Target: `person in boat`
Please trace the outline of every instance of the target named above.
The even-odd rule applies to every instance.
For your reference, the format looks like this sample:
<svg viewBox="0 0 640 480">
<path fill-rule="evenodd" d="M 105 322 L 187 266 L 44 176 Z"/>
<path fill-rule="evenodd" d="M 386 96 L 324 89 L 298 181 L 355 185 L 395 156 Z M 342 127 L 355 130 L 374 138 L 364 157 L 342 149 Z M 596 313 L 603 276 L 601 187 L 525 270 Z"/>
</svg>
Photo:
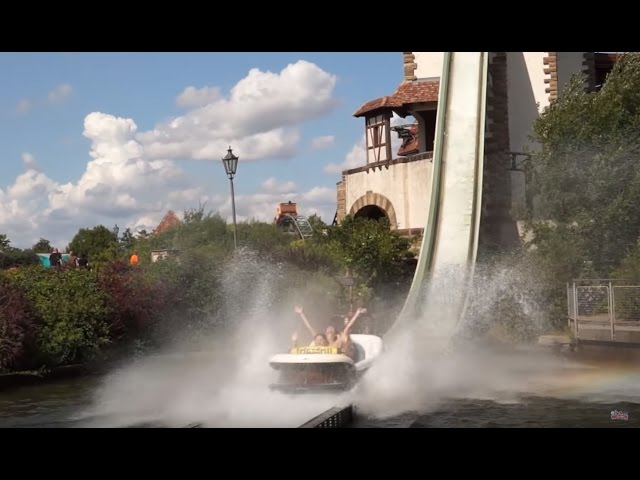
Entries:
<svg viewBox="0 0 640 480">
<path fill-rule="evenodd" d="M 317 333 L 314 337 L 313 341 L 308 346 L 328 346 L 330 345 L 325 335 L 321 333 Z M 292 336 L 292 347 L 294 348 L 298 347 L 298 335 L 296 331 Z"/>
<path fill-rule="evenodd" d="M 304 313 L 302 307 L 296 305 L 295 310 L 301 317 L 305 325 L 314 337 L 314 341 L 309 346 L 323 346 L 327 345 L 337 347 L 341 352 L 350 357 L 353 358 L 355 352 L 353 346 L 350 335 L 350 331 L 353 325 L 359 316 L 367 311 L 365 308 L 358 308 L 352 317 L 344 316 L 344 328 L 338 335 L 334 326 L 328 326 L 325 332 L 325 335 L 320 334 L 314 329 Z M 316 338 L 321 335 L 326 343 L 316 343 Z"/>
<path fill-rule="evenodd" d="M 297 306 L 293 309 L 302 319 L 304 323 L 308 330 L 311 334 L 314 339 L 310 345 L 311 346 L 321 346 L 320 344 L 316 344 L 315 341 L 316 336 L 321 335 L 311 324 L 305 314 L 302 307 Z M 339 340 L 339 336 L 336 331 L 335 327 L 331 325 L 327 327 L 323 336 L 324 336 L 326 342 L 325 346 L 336 346 Z"/>
<path fill-rule="evenodd" d="M 350 331 L 353 325 L 360 315 L 367 312 L 366 308 L 361 308 L 357 309 L 354 315 L 350 318 L 347 316 L 344 317 L 344 328 L 339 335 L 337 340 L 336 345 L 343 353 L 353 359 L 355 355 L 355 349 L 354 349 L 350 334 Z"/>
</svg>

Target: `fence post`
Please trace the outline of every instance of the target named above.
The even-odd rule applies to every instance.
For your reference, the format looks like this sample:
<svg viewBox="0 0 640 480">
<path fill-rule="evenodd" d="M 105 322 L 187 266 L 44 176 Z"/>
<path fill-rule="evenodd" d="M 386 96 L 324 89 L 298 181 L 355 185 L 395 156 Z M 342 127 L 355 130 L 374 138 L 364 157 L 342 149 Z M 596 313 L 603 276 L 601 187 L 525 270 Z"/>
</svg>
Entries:
<svg viewBox="0 0 640 480">
<path fill-rule="evenodd" d="M 576 341 L 580 340 L 579 339 L 579 329 L 578 325 L 579 321 L 579 307 L 578 302 L 577 289 L 575 279 L 573 283 L 574 307 L 575 305 L 575 327 L 574 325 L 575 337 Z"/>
<path fill-rule="evenodd" d="M 615 292 L 614 288 L 615 288 L 612 284 L 612 282 L 610 282 L 611 288 L 611 305 L 612 303 L 611 311 L 612 325 L 611 323 L 612 336 L 612 340 L 615 340 L 615 323 L 616 319 L 615 304 Z"/>
</svg>

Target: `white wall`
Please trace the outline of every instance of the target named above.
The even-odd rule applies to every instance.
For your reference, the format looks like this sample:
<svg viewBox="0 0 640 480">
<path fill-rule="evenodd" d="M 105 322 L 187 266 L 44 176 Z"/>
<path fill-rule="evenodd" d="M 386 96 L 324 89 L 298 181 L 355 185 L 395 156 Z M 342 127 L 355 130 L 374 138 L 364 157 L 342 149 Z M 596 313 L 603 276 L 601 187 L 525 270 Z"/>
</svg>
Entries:
<svg viewBox="0 0 640 480">
<path fill-rule="evenodd" d="M 567 82 L 568 82 L 573 74 L 582 72 L 583 68 L 584 52 L 557 52 L 558 83 L 558 94 L 561 95 Z"/>
<path fill-rule="evenodd" d="M 544 74 L 544 57 L 549 54 L 546 52 L 507 52 L 507 74 L 508 96 L 510 151 L 523 152 L 525 145 L 531 144 L 528 137 L 532 131 L 532 124 L 542 110 L 549 105 L 549 94 L 544 91 L 549 85 L 543 81 L 550 76 Z"/>
<path fill-rule="evenodd" d="M 384 168 L 347 175 L 345 179 L 346 185 L 346 211 L 348 215 L 352 206 L 358 199 L 369 191 L 383 195 L 390 200 L 396 213 L 398 229 L 417 228 L 424 228 L 426 224 L 430 200 L 430 195 L 432 168 L 432 160 L 426 159 L 413 162 L 391 165 L 388 170 Z"/>
<path fill-rule="evenodd" d="M 444 52 L 413 52 L 417 66 L 415 74 L 418 79 L 425 78 L 440 78 L 442 74 Z"/>
</svg>

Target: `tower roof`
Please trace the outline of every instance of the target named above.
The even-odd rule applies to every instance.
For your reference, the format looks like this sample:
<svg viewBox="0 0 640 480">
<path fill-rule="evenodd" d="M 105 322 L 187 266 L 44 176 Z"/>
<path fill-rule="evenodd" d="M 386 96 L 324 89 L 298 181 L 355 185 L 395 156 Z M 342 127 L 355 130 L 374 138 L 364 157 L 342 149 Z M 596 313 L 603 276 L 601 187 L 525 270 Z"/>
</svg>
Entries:
<svg viewBox="0 0 640 480">
<path fill-rule="evenodd" d="M 395 92 L 390 96 L 386 96 L 375 99 L 365 103 L 353 114 L 356 118 L 380 109 L 399 109 L 412 104 L 434 102 L 438 102 L 439 86 L 439 79 L 431 79 L 429 80 L 424 80 L 406 81 L 399 85 Z"/>
<path fill-rule="evenodd" d="M 167 231 L 177 226 L 182 223 L 173 210 L 169 210 L 165 215 L 159 224 L 154 231 L 154 234 L 159 234 Z"/>
</svg>

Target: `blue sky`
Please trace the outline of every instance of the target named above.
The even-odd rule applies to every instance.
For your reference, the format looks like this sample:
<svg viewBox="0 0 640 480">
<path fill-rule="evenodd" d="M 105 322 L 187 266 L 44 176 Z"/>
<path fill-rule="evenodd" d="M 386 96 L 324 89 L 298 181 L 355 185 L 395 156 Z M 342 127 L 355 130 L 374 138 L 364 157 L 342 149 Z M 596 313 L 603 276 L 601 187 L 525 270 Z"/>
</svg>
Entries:
<svg viewBox="0 0 640 480">
<path fill-rule="evenodd" d="M 341 168 L 364 164 L 363 121 L 351 115 L 364 102 L 393 92 L 402 79 L 402 53 L 365 53 L 4 53 L 0 54 L 0 116 L 2 168 L 0 179 L 0 233 L 7 234 L 15 247 L 28 247 L 43 236 L 63 248 L 80 228 L 98 225 L 153 229 L 168 209 L 179 211 L 206 202 L 207 208 L 229 216 L 229 186 L 220 159 L 230 144 L 240 159 L 235 185 L 239 218 L 272 219 L 278 201 L 297 200 L 304 214 L 319 213 L 330 222 L 335 212 L 335 187 Z"/>
</svg>

